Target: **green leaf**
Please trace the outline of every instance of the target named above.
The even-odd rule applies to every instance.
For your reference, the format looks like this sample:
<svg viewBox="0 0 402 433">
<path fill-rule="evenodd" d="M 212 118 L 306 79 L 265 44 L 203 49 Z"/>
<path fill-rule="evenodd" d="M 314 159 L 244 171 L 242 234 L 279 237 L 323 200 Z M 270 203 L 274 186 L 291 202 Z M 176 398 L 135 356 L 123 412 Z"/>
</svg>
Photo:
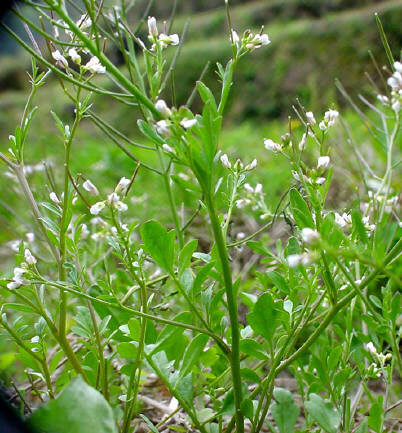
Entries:
<svg viewBox="0 0 402 433">
<path fill-rule="evenodd" d="M 254 383 L 259 383 L 261 379 L 259 377 L 252 369 L 248 368 L 244 368 L 242 369 L 241 370 L 241 377 L 242 377 L 248 381 Z"/>
<path fill-rule="evenodd" d="M 204 334 L 199 334 L 193 338 L 191 342 L 188 346 L 184 354 L 183 359 L 182 365 L 180 371 L 180 376 L 183 377 L 187 375 L 191 370 L 193 366 L 200 358 L 204 348 L 208 341 L 209 337 Z"/>
<path fill-rule="evenodd" d="M 217 113 L 217 108 L 215 98 L 212 93 L 210 89 L 203 83 L 201 81 L 197 81 L 196 85 L 199 93 L 204 104 L 210 103 L 213 108 L 215 112 L 216 115 Z"/>
<path fill-rule="evenodd" d="M 247 320 L 250 325 L 255 332 L 261 335 L 268 340 L 271 340 L 272 336 L 273 336 L 276 329 L 276 322 L 278 318 L 278 312 L 275 308 L 275 304 L 270 294 L 266 293 L 259 297 L 254 307 L 252 313 L 247 314 Z"/>
<path fill-rule="evenodd" d="M 178 393 L 180 397 L 184 399 L 187 403 L 192 404 L 194 396 L 193 389 L 193 377 L 192 373 L 190 373 L 186 376 L 181 378 L 180 377 L 175 386 L 175 389 Z"/>
<path fill-rule="evenodd" d="M 36 313 L 36 311 L 32 308 L 28 306 L 23 304 L 13 303 L 5 303 L 1 306 L 4 308 L 8 308 L 13 309 L 19 311 L 31 313 Z"/>
<path fill-rule="evenodd" d="M 382 433 L 383 429 L 382 430 L 383 422 L 384 411 L 383 408 L 383 396 L 379 395 L 377 402 L 373 403 L 369 411 L 368 424 L 369 427 L 377 433 Z"/>
<path fill-rule="evenodd" d="M 368 433 L 368 420 L 366 416 L 363 421 L 355 431 L 355 433 Z"/>
<path fill-rule="evenodd" d="M 137 353 L 137 348 L 133 343 L 129 342 L 121 342 L 117 347 L 117 351 L 120 356 L 127 359 L 133 359 L 136 357 Z"/>
<path fill-rule="evenodd" d="M 357 237 L 362 243 L 367 244 L 368 240 L 367 232 L 366 231 L 362 218 L 360 211 L 356 210 L 351 211 L 352 221 L 352 231 L 353 235 Z"/>
<path fill-rule="evenodd" d="M 275 401 L 271 407 L 271 412 L 280 433 L 290 433 L 294 431 L 294 427 L 296 423 L 300 410 L 298 406 L 295 403 L 291 392 L 285 389 L 281 388 L 274 388 L 274 397 Z"/>
<path fill-rule="evenodd" d="M 175 233 L 173 230 L 169 232 L 157 221 L 152 220 L 145 223 L 141 226 L 141 237 L 144 243 L 144 249 L 155 261 L 162 269 L 171 274 L 173 273 L 174 253 L 174 245 Z"/>
<path fill-rule="evenodd" d="M 142 414 L 138 415 L 141 417 L 148 426 L 149 427 L 151 432 L 155 433 L 159 433 L 159 432 L 149 419 L 144 415 Z"/>
<path fill-rule="evenodd" d="M 314 228 L 314 222 L 312 217 L 311 212 L 306 202 L 301 195 L 296 189 L 291 189 L 290 194 L 290 203 L 292 211 L 293 216 L 297 224 L 300 229 L 307 227 Z"/>
<path fill-rule="evenodd" d="M 254 408 L 252 400 L 249 398 L 247 398 L 243 400 L 241 404 L 241 410 L 244 416 L 249 419 L 252 420 L 253 418 Z"/>
<path fill-rule="evenodd" d="M 285 294 L 289 294 L 290 290 L 288 285 L 284 278 L 278 273 L 274 271 L 270 271 L 266 273 L 269 279 L 279 290 Z"/>
<path fill-rule="evenodd" d="M 264 352 L 261 344 L 256 341 L 257 340 L 245 338 L 240 341 L 240 351 L 244 353 L 252 356 L 258 359 L 265 360 L 267 359 L 267 355 Z"/>
<path fill-rule="evenodd" d="M 108 403 L 98 391 L 91 387 L 79 376 L 70 382 L 57 399 L 49 401 L 46 405 L 36 411 L 29 420 L 29 425 L 33 427 L 36 431 L 43 433 L 91 433 L 95 432 L 100 433 L 117 433 L 117 429 L 112 410 Z"/>
<path fill-rule="evenodd" d="M 137 123 L 140 130 L 143 134 L 145 136 L 149 139 L 154 143 L 161 145 L 165 142 L 157 133 L 148 123 L 141 119 L 137 121 Z"/>
<path fill-rule="evenodd" d="M 180 274 L 190 265 L 192 256 L 194 252 L 195 252 L 197 248 L 198 242 L 196 239 L 190 241 L 184 246 L 179 255 L 179 274 Z"/>
<path fill-rule="evenodd" d="M 311 393 L 309 400 L 304 404 L 310 417 L 323 429 L 328 433 L 337 433 L 338 429 L 341 419 L 340 415 L 337 410 L 333 408 L 331 404 L 318 395 L 313 393 Z"/>
</svg>

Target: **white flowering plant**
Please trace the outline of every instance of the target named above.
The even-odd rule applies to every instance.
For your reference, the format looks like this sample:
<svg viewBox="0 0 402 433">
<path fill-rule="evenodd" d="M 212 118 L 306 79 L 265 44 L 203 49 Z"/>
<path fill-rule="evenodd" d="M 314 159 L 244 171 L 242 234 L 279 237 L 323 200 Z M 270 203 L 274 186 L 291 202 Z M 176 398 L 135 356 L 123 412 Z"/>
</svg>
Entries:
<svg viewBox="0 0 402 433">
<path fill-rule="evenodd" d="M 178 107 L 164 96 L 177 56 L 167 68 L 167 51 L 181 49 L 181 37 L 152 17 L 144 19 L 149 39 L 142 42 L 123 7 L 106 8 L 103 1 L 84 1 L 78 18 L 59 0 L 24 1 L 53 31 L 15 10 L 15 14 L 29 27 L 45 39 L 48 51 L 26 43 L 6 25 L 2 25 L 32 56 L 31 92 L 19 126 L 10 138 L 9 150 L 0 152 L 0 159 L 16 179 L 31 213 L 36 231 L 17 245 L 16 266 L 2 277 L 0 323 L 4 338 L 11 340 L 29 383 L 25 388 L 20 376 L 16 388 L 40 397 L 42 404 L 27 420 L 42 432 L 134 432 L 144 422 L 148 431 L 245 432 L 349 432 L 388 431 L 388 413 L 398 406 L 396 378 L 401 376 L 400 335 L 401 233 L 395 177 L 397 145 L 400 135 L 401 63 L 394 60 L 380 25 L 380 30 L 390 62 L 387 86 L 374 102 L 361 99 L 372 112 L 370 119 L 358 108 L 368 134 L 374 134 L 385 158 L 385 166 L 375 163 L 375 171 L 356 147 L 362 182 L 345 209 L 333 209 L 329 198 L 332 181 L 342 185 L 342 172 L 335 169 L 331 134 L 342 127 L 350 134 L 346 122 L 333 106 L 321 118 L 301 105 L 294 109 L 303 134 L 290 128 L 282 137 L 260 140 L 270 157 L 286 159 L 292 178 L 275 210 L 269 204 L 269 186 L 249 180 L 250 175 L 263 169 L 252 156 L 245 162 L 224 153 L 220 147 L 222 123 L 237 63 L 255 49 L 269 49 L 270 38 L 262 30 L 255 34 L 245 30 L 241 38 L 232 27 L 228 5 L 229 41 L 233 55 L 226 65 L 216 65 L 222 91 L 216 96 L 201 79 L 195 86 L 203 106 L 199 113 L 192 112 L 190 103 Z M 70 125 L 53 113 L 64 147 L 61 187 L 50 181 L 48 199 L 38 201 L 26 175 L 24 149 L 29 143 L 29 129 L 37 108 L 32 106 L 34 98 L 51 73 L 55 75 L 74 106 L 74 120 Z M 131 159 L 134 169 L 113 186 L 101 187 L 71 168 L 76 137 L 85 119 L 89 119 Z M 156 220 L 138 221 L 130 196 L 140 170 L 148 170 L 163 180 L 171 224 L 167 227 Z M 133 107 L 133 116 L 146 144 L 139 144 L 96 114 L 93 93 Z M 256 229 L 245 234 L 234 227 L 239 215 L 249 215 L 249 209 L 256 215 Z M 165 387 L 157 402 L 147 397 L 147 380 L 153 373 Z M 179 206 L 176 185 L 188 191 L 199 203 L 196 209 Z M 112 43 L 122 51 L 126 69 L 118 68 L 109 57 Z M 156 166 L 136 156 L 135 149 L 145 149 L 155 155 Z M 243 267 L 237 256 L 252 254 L 254 263 Z M 202 220 L 202 239 L 191 229 L 196 219 Z M 272 241 L 267 237 L 279 225 L 286 232 Z M 162 412 L 159 420 L 152 419 L 146 404 Z M 280 379 L 293 381 L 298 392 L 290 392 Z M 177 169 L 185 171 L 186 176 L 176 176 Z M 115 85 L 108 87 L 99 75 Z"/>
</svg>

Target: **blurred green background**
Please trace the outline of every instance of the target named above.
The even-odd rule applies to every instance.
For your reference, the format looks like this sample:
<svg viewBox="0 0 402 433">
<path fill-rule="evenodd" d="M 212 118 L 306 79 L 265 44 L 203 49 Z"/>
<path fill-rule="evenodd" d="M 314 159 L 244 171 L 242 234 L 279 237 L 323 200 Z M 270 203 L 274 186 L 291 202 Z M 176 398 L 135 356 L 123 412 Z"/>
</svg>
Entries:
<svg viewBox="0 0 402 433">
<path fill-rule="evenodd" d="M 291 176 L 281 156 L 274 156 L 263 149 L 263 137 L 277 139 L 287 131 L 287 116 L 295 117 L 292 107 L 298 98 L 307 110 L 313 110 L 319 118 L 330 105 L 338 106 L 350 123 L 354 141 L 364 148 L 369 138 L 364 128 L 335 87 L 335 78 L 339 79 L 353 98 L 359 93 L 374 101 L 377 93 L 386 91 L 385 81 L 378 72 L 387 62 L 375 20 L 375 13 L 379 13 L 395 58 L 399 58 L 402 39 L 402 0 L 375 1 L 371 0 L 231 0 L 232 26 L 240 33 L 247 29 L 257 33 L 263 24 L 273 43 L 250 54 L 240 63 L 231 96 L 221 146 L 228 151 L 233 159 L 239 157 L 248 162 L 257 156 L 260 168 L 251 176 L 251 183 L 259 181 L 264 184 L 269 209 L 274 210 L 285 185 L 289 185 Z M 223 0 L 154 0 L 149 13 L 159 20 L 168 20 L 174 11 L 173 31 L 181 34 L 188 21 L 188 27 L 182 52 L 174 72 L 174 86 L 177 103 L 184 104 L 206 64 L 210 62 L 203 81 L 217 93 L 219 85 L 215 72 L 215 62 L 226 63 L 231 53 Z M 50 113 L 54 111 L 67 123 L 72 121 L 73 109 L 54 76 L 50 76 L 45 87 L 41 88 L 35 102 L 39 108 L 28 139 L 26 163 L 37 167 L 43 160 L 52 168 L 56 189 L 62 184 L 59 175 L 63 153 L 61 139 Z M 84 173 L 105 193 L 110 191 L 121 176 L 130 176 L 135 165 L 89 121 L 85 121 L 73 149 L 73 173 Z M 1 31 L 0 38 L 0 151 L 7 152 L 9 134 L 13 134 L 18 123 L 29 91 L 27 72 L 31 66 L 29 56 Z M 0 259 L 9 260 L 9 241 L 23 238 L 25 233 L 33 230 L 24 201 L 17 185 L 7 174 L 5 164 L 0 165 Z M 152 173 L 141 170 L 133 192 L 132 214 L 139 219 L 157 216 L 161 219 L 170 215 L 159 212 L 164 199 L 160 179 Z M 137 114 L 133 109 L 102 97 L 93 97 L 94 110 L 130 137 L 141 141 L 136 125 Z M 37 200 L 46 200 L 50 191 L 44 171 L 39 170 L 28 175 Z M 341 187 L 334 184 L 332 197 L 340 204 L 348 191 L 347 184 L 353 185 L 353 177 L 344 179 Z M 196 198 L 176 187 L 177 203 L 184 202 L 190 209 L 196 205 Z M 131 17 L 134 25 L 144 15 L 148 2 L 141 0 L 137 2 Z M 347 148 L 339 147 L 334 150 L 346 169 L 352 162 Z M 4 20 L 28 41 L 21 23 L 11 15 Z M 154 156 L 132 148 L 132 152 L 153 164 Z M 109 53 L 116 63 L 121 62 L 121 53 L 112 49 Z M 346 140 L 339 129 L 334 135 L 334 142 Z M 144 24 L 138 34 L 145 41 L 147 30 Z M 301 135 L 303 131 L 298 121 L 293 121 L 293 126 Z M 20 6 L 23 14 L 33 16 L 30 8 Z M 164 99 L 172 103 L 170 85 Z M 199 107 L 199 100 L 195 99 L 192 108 L 195 113 Z M 105 0 L 106 9 L 117 2 Z M 108 86 L 112 86 L 105 77 L 99 77 Z M 170 59 L 176 50 L 169 48 Z"/>
</svg>

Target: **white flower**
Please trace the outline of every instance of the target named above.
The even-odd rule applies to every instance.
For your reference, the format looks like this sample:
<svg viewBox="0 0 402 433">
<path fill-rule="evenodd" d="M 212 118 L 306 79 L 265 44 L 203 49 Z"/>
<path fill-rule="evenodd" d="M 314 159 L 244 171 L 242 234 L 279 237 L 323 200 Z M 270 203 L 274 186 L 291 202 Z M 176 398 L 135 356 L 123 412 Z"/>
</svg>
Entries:
<svg viewBox="0 0 402 433">
<path fill-rule="evenodd" d="M 306 117 L 308 121 L 308 122 L 310 125 L 314 125 L 316 124 L 316 120 L 314 116 L 313 112 L 309 111 L 310 112 L 306 112 Z"/>
<path fill-rule="evenodd" d="M 262 189 L 263 187 L 261 183 L 257 183 L 256 188 L 255 186 L 254 193 L 256 194 L 260 194 L 262 193 Z"/>
<path fill-rule="evenodd" d="M 69 56 L 75 64 L 80 65 L 81 63 L 81 57 L 77 52 L 75 48 L 70 48 L 68 52 Z"/>
<path fill-rule="evenodd" d="M 51 192 L 49 195 L 50 198 L 52 202 L 57 203 L 55 204 L 59 204 L 61 203 L 57 196 L 55 192 Z"/>
<path fill-rule="evenodd" d="M 319 124 L 319 129 L 323 131 L 325 131 L 327 128 L 327 124 L 323 121 L 322 120 Z"/>
<path fill-rule="evenodd" d="M 392 108 L 397 114 L 400 111 L 401 105 L 399 100 L 395 100 L 392 104 Z"/>
<path fill-rule="evenodd" d="M 127 211 L 128 207 L 127 204 L 126 204 L 121 201 L 117 201 L 114 205 L 117 211 L 122 212 L 123 212 Z"/>
<path fill-rule="evenodd" d="M 117 203 L 120 199 L 119 195 L 115 192 L 114 192 L 108 195 L 108 203 L 109 205 L 113 205 Z"/>
<path fill-rule="evenodd" d="M 131 180 L 127 178 L 123 177 L 122 177 L 118 183 L 115 189 L 115 192 L 118 193 L 125 193 L 129 186 L 131 182 Z"/>
<path fill-rule="evenodd" d="M 162 32 L 159 36 L 158 40 L 162 48 L 164 48 L 170 45 L 174 46 L 179 44 L 179 38 L 178 34 L 167 35 L 163 33 Z"/>
<path fill-rule="evenodd" d="M 394 65 L 393 65 L 396 71 L 402 73 L 402 62 L 398 61 L 394 62 Z"/>
<path fill-rule="evenodd" d="M 24 253 L 24 257 L 27 264 L 29 265 L 33 265 L 37 263 L 37 259 L 34 257 L 29 249 L 25 249 Z"/>
<path fill-rule="evenodd" d="M 324 183 L 325 183 L 326 179 L 323 177 L 318 177 L 316 180 L 316 184 L 321 185 Z"/>
<path fill-rule="evenodd" d="M 246 183 L 244 186 L 245 190 L 250 193 L 254 193 L 254 189 L 250 184 Z"/>
<path fill-rule="evenodd" d="M 370 343 L 367 343 L 366 348 L 372 355 L 376 355 L 377 353 L 377 351 L 373 343 L 372 342 L 368 342 Z"/>
<path fill-rule="evenodd" d="M 306 266 L 312 263 L 313 261 L 313 256 L 310 254 L 304 253 L 302 254 L 295 254 L 289 255 L 286 259 L 287 262 L 290 267 L 296 267 L 300 265 Z"/>
<path fill-rule="evenodd" d="M 147 22 L 148 26 L 148 32 L 150 37 L 157 37 L 158 35 L 158 30 L 156 21 L 155 17 L 149 17 Z"/>
<path fill-rule="evenodd" d="M 320 235 L 317 231 L 310 228 L 303 228 L 301 232 L 301 235 L 304 243 L 305 242 L 307 244 L 313 244 L 320 240 Z"/>
<path fill-rule="evenodd" d="M 77 26 L 79 26 L 79 28 L 83 30 L 88 28 L 92 26 L 92 21 L 90 17 L 86 14 L 83 14 L 80 18 L 76 23 Z"/>
<path fill-rule="evenodd" d="M 220 158 L 222 165 L 223 163 L 223 166 L 229 169 L 231 168 L 231 164 L 228 158 L 227 154 L 223 154 L 223 156 L 222 154 Z"/>
<path fill-rule="evenodd" d="M 294 267 L 299 266 L 301 263 L 301 255 L 299 254 L 290 254 L 286 259 L 287 262 L 289 266 L 293 268 Z"/>
<path fill-rule="evenodd" d="M 98 190 L 94 184 L 89 180 L 87 179 L 83 184 L 83 188 L 92 195 L 95 196 L 99 194 Z"/>
<path fill-rule="evenodd" d="M 99 60 L 96 56 L 93 56 L 85 66 L 85 68 L 93 74 L 102 74 L 106 72 L 106 70 L 105 66 L 102 65 Z"/>
<path fill-rule="evenodd" d="M 98 202 L 93 205 L 90 209 L 90 213 L 93 215 L 98 215 L 105 207 L 105 202 L 101 201 L 103 202 Z"/>
<path fill-rule="evenodd" d="M 331 109 L 327 111 L 324 116 L 324 121 L 327 123 L 328 127 L 333 126 L 333 125 L 338 117 L 339 116 L 339 112 Z"/>
<path fill-rule="evenodd" d="M 61 54 L 59 50 L 55 50 L 57 51 L 52 52 L 52 56 L 59 66 L 65 68 L 65 70 L 68 66 L 68 62 L 65 57 Z"/>
<path fill-rule="evenodd" d="M 257 159 L 253 159 L 253 160 L 250 164 L 246 165 L 245 170 L 248 171 L 253 170 L 257 165 Z"/>
<path fill-rule="evenodd" d="M 246 48 L 252 51 L 261 47 L 262 46 L 270 44 L 271 42 L 268 35 L 266 34 L 258 34 L 254 35 L 251 33 L 247 36 L 246 43 Z"/>
<path fill-rule="evenodd" d="M 7 288 L 11 290 L 13 290 L 19 288 L 22 284 L 20 282 L 16 281 L 12 281 L 7 284 Z"/>
<path fill-rule="evenodd" d="M 184 118 L 180 123 L 180 124 L 183 128 L 188 129 L 192 128 L 197 122 L 197 120 L 195 119 L 190 119 Z"/>
<path fill-rule="evenodd" d="M 238 199 L 240 200 L 236 200 L 236 207 L 240 209 L 243 208 L 251 203 L 252 202 L 248 199 Z"/>
<path fill-rule="evenodd" d="M 162 146 L 162 148 L 165 152 L 174 154 L 175 153 L 174 149 L 170 146 L 168 144 L 164 143 Z"/>
<path fill-rule="evenodd" d="M 398 90 L 402 89 L 402 74 L 400 71 L 396 71 L 387 81 L 388 85 L 395 91 L 400 91 Z"/>
<path fill-rule="evenodd" d="M 300 182 L 300 177 L 298 173 L 294 170 L 292 170 L 292 177 L 296 180 Z"/>
<path fill-rule="evenodd" d="M 32 242 L 31 243 L 35 241 L 35 234 L 31 232 L 27 233 L 26 232 L 26 237 L 28 242 Z"/>
<path fill-rule="evenodd" d="M 238 47 L 239 47 L 240 41 L 240 39 L 236 31 L 232 29 L 231 32 L 231 36 L 230 41 Z"/>
<path fill-rule="evenodd" d="M 324 169 L 327 168 L 330 162 L 330 157 L 328 156 L 320 156 L 318 159 L 317 165 L 317 169 L 324 168 Z"/>
<path fill-rule="evenodd" d="M 304 133 L 300 142 L 299 143 L 299 150 L 301 150 L 301 151 L 305 149 L 305 147 L 307 139 L 307 135 L 308 134 Z"/>
<path fill-rule="evenodd" d="M 279 144 L 270 139 L 264 139 L 264 143 L 265 149 L 275 152 L 275 153 L 283 151 L 282 150 L 282 146 Z"/>
<path fill-rule="evenodd" d="M 170 127 L 169 129 L 170 123 L 165 120 L 161 120 L 156 123 L 156 129 L 158 133 L 159 134 L 163 137 L 169 137 L 171 134 Z"/>
<path fill-rule="evenodd" d="M 83 238 L 87 238 L 90 233 L 90 232 L 87 225 L 85 224 L 81 224 L 81 237 Z"/>
<path fill-rule="evenodd" d="M 389 99 L 388 97 L 384 95 L 379 94 L 378 93 L 377 98 L 381 103 L 385 105 L 389 103 Z"/>
<path fill-rule="evenodd" d="M 164 100 L 160 99 L 155 104 L 155 108 L 165 117 L 170 117 L 172 113 L 171 111 Z"/>
<path fill-rule="evenodd" d="M 343 228 L 351 224 L 352 222 L 351 216 L 344 212 L 342 215 L 335 213 L 335 221 L 339 226 Z"/>
</svg>

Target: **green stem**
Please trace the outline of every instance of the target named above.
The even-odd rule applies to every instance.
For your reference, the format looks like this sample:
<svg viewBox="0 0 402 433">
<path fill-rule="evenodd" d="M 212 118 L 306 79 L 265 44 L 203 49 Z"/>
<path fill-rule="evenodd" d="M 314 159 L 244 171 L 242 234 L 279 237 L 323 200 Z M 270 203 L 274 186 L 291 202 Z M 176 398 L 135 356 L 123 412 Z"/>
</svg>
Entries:
<svg viewBox="0 0 402 433">
<path fill-rule="evenodd" d="M 69 181 L 70 183 L 69 174 L 70 153 L 72 141 L 77 130 L 80 119 L 79 109 L 80 111 L 79 102 L 79 98 L 81 90 L 78 88 L 76 102 L 76 115 L 74 123 L 69 136 L 65 143 L 65 153 L 64 176 L 64 194 L 62 215 L 60 225 L 60 246 L 59 250 L 60 254 L 60 260 L 58 264 L 59 278 L 60 281 L 65 281 L 66 277 L 66 270 L 64 265 L 66 258 L 66 237 L 68 226 L 67 221 L 67 217 L 69 209 Z M 60 291 L 60 303 L 59 326 L 59 336 L 69 344 L 66 337 L 67 298 L 66 292 L 62 289 Z"/>
<path fill-rule="evenodd" d="M 169 204 L 174 223 L 178 238 L 179 244 L 180 249 L 182 249 L 184 245 L 184 241 L 183 232 L 181 228 L 181 223 L 180 223 L 174 198 L 173 193 L 170 182 L 169 165 L 167 168 L 163 159 L 163 155 L 160 146 L 156 146 L 159 159 L 163 174 L 162 175 L 164 181 L 165 187 L 168 197 Z"/>
<path fill-rule="evenodd" d="M 92 54 L 98 57 L 102 65 L 104 65 L 109 73 L 126 89 L 134 96 L 139 103 L 143 105 L 158 119 L 162 118 L 161 114 L 156 109 L 153 103 L 139 90 L 135 84 L 125 77 L 122 73 L 92 41 L 74 22 L 69 16 L 63 5 L 58 5 L 53 2 L 46 0 L 53 8 L 53 9 L 68 26 L 73 33 L 82 41 Z"/>
<path fill-rule="evenodd" d="M 241 410 L 242 396 L 242 383 L 240 371 L 240 335 L 239 328 L 237 300 L 233 290 L 231 271 L 226 244 L 220 224 L 217 215 L 214 203 L 210 191 L 205 193 L 206 202 L 217 247 L 222 269 L 225 287 L 232 336 L 231 353 L 230 359 L 233 387 L 235 407 L 236 433 L 244 433 L 244 417 Z"/>
</svg>

